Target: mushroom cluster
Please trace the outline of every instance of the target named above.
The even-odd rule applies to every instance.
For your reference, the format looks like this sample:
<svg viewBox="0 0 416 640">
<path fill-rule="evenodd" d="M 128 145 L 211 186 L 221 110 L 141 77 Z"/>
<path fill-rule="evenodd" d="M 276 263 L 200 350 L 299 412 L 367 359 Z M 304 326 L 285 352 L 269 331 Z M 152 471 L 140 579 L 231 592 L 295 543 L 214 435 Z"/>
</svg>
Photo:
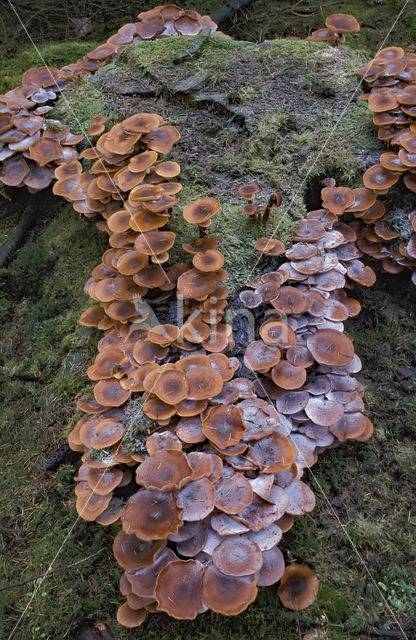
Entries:
<svg viewBox="0 0 416 640">
<path fill-rule="evenodd" d="M 61 70 L 65 78 L 70 79 L 93 73 L 119 56 L 122 50 L 128 46 L 144 40 L 152 40 L 168 36 L 187 35 L 198 35 L 203 29 L 207 29 L 212 35 L 226 37 L 223 33 L 217 31 L 217 24 L 207 15 L 202 16 L 195 11 L 182 9 L 174 4 L 158 5 L 150 10 L 138 14 L 138 22 L 125 24 L 103 44 L 99 46 L 74 63 L 64 66 Z"/>
<path fill-rule="evenodd" d="M 182 9 L 175 4 L 158 6 L 138 15 L 138 22 L 124 25 L 104 43 L 75 62 L 59 69 L 53 66 L 45 66 L 28 69 L 23 75 L 21 85 L 0 96 L 0 195 L 7 197 L 6 188 L 26 186 L 31 193 L 46 188 L 53 180 L 54 169 L 64 163 L 78 159 L 76 147 L 85 137 L 81 135 L 70 134 L 69 128 L 58 121 L 45 118 L 46 114 L 51 110 L 58 94 L 66 87 L 69 80 L 93 73 L 119 56 L 124 48 L 139 41 L 179 35 L 196 35 L 205 29 L 213 36 L 227 37 L 217 30 L 217 26 L 208 15 L 202 16 L 195 11 Z M 103 129 L 98 124 L 87 132 L 91 136 L 99 135 Z"/>
<path fill-rule="evenodd" d="M 208 609 L 232 616 L 246 608 L 256 597 L 258 586 L 275 584 L 284 574 L 284 558 L 278 546 L 283 533 L 292 526 L 293 516 L 313 510 L 314 494 L 300 479 L 307 462 L 287 436 L 286 416 L 256 394 L 253 381 L 237 375 L 242 363 L 223 354 L 234 347 L 231 326 L 222 322 L 228 291 L 221 283 L 227 276 L 215 237 L 204 235 L 220 205 L 213 197 L 200 198 L 184 207 L 182 216 L 205 233 L 194 245 L 183 244 L 184 251 L 192 256 L 192 264 L 166 265 L 176 234 L 158 229 L 168 224 L 179 185 L 165 181 L 179 173 L 179 165 L 158 158 L 168 125 L 152 114 L 136 114 L 102 135 L 92 153 L 99 155 L 88 172 L 81 173 L 78 163 L 68 163 L 66 175 L 57 175 L 56 190 L 73 202 L 75 209 L 89 215 L 99 211 L 111 245 L 84 288 L 99 303 L 82 314 L 80 323 L 105 330 L 96 359 L 86 372 L 95 385 L 93 395 L 80 397 L 77 404 L 84 414 L 68 437 L 71 448 L 82 453 L 82 463 L 76 479 L 77 510 L 82 518 L 106 525 L 121 521 L 122 528 L 114 540 L 114 555 L 124 571 L 119 586 L 128 601 L 119 608 L 118 621 L 127 626 L 139 626 L 149 611 L 164 611 L 179 619 L 191 619 Z M 149 323 L 150 306 L 176 294 L 183 306 L 183 325 Z M 166 274 L 164 278 L 149 277 L 156 268 Z M 168 151 L 179 134 L 169 135 Z"/>
<path fill-rule="evenodd" d="M 363 174 L 364 186 L 383 196 L 402 178 L 404 186 L 412 192 L 416 193 L 416 53 L 405 53 L 401 47 L 388 47 L 381 50 L 369 64 L 357 71 L 369 86 L 369 92 L 362 95 L 362 99 L 367 101 L 369 109 L 373 112 L 373 123 L 378 126 L 378 138 L 386 142 L 390 150 L 381 154 L 379 163 L 371 167 Z M 384 218 L 385 208 L 380 201 L 374 213 L 377 217 L 373 220 L 364 219 L 359 232 L 367 246 L 368 253 L 380 261 L 384 270 L 391 273 L 399 273 L 404 267 L 411 268 L 413 281 L 416 285 L 416 215 L 414 211 L 408 213 L 409 233 L 405 239 L 399 238 L 400 234 L 389 227 Z M 397 238 L 397 242 L 390 246 L 390 242 Z"/>
<path fill-rule="evenodd" d="M 306 39 L 306 41 L 319 42 L 326 42 L 332 46 L 336 46 L 345 42 L 345 34 L 359 33 L 360 29 L 360 25 L 354 16 L 348 14 L 338 13 L 327 17 L 325 21 L 325 27 L 314 31 Z"/>
<path fill-rule="evenodd" d="M 363 414 L 363 386 L 350 375 L 359 372 L 361 364 L 354 351 L 352 339 L 344 330 L 343 322 L 361 311 L 359 303 L 344 292 L 348 279 L 370 287 L 375 281 L 374 271 L 359 260 L 361 254 L 356 245 L 356 235 L 352 227 L 339 220 L 346 208 L 351 206 L 364 194 L 339 187 L 325 187 L 322 191 L 323 209 L 309 212 L 299 225 L 294 238 L 295 243 L 286 253 L 287 261 L 275 271 L 265 273 L 249 284 L 250 289 L 242 292 L 239 297 L 245 306 L 260 312 L 261 323 L 258 338 L 247 347 L 243 364 L 256 375 L 254 389 L 258 396 L 268 399 L 284 417 L 285 433 L 303 456 L 308 467 L 316 462 L 319 453 L 349 439 L 364 441 L 371 437 L 373 430 L 372 422 Z"/>
<path fill-rule="evenodd" d="M 282 202 L 282 196 L 277 192 L 271 194 L 265 206 L 256 205 L 254 201 L 259 191 L 259 186 L 254 183 L 249 183 L 242 186 L 238 189 L 238 193 L 246 200 L 246 204 L 242 207 L 242 213 L 250 217 L 251 221 L 256 222 L 260 222 L 260 224 L 265 225 L 269 218 L 271 210 L 274 207 L 278 208 Z"/>
<path fill-rule="evenodd" d="M 6 188 L 26 186 L 31 193 L 45 188 L 54 180 L 54 169 L 71 160 L 76 160 L 78 156 L 75 146 L 83 140 L 83 135 L 75 135 L 70 132 L 69 127 L 56 120 L 48 119 L 44 117 L 52 108 L 49 104 L 65 86 L 66 82 L 56 67 L 40 67 L 30 69 L 23 74 L 21 86 L 0 96 L 0 195 L 7 196 Z"/>
</svg>

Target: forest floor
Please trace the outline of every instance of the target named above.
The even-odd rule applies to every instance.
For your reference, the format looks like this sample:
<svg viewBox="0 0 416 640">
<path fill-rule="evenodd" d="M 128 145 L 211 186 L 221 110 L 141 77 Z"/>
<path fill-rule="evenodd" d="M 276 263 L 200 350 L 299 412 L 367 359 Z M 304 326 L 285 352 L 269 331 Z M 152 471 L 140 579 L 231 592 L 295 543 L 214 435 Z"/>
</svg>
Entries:
<svg viewBox="0 0 416 640">
<path fill-rule="evenodd" d="M 56 200 L 42 213 L 24 245 L 0 273 L 1 370 L 0 465 L 2 469 L 0 515 L 0 639 L 33 640 L 83 640 L 100 638 L 91 630 L 97 620 L 108 624 L 117 640 L 253 640 L 359 640 L 399 631 L 399 624 L 410 640 L 416 638 L 416 497 L 416 294 L 407 275 L 381 277 L 371 290 L 354 290 L 363 307 L 361 314 L 347 325 L 364 366 L 358 377 L 365 387 L 367 413 L 375 423 L 375 436 L 367 443 L 351 443 L 325 453 L 307 477 L 318 498 L 312 514 L 297 519 L 292 530 L 283 537 L 282 549 L 287 558 L 310 565 L 320 578 L 318 602 L 297 618 L 280 606 L 274 588 L 262 589 L 255 603 L 238 617 L 226 619 L 210 612 L 191 622 L 177 622 L 164 615 L 151 616 L 137 632 L 123 629 L 113 621 L 120 601 L 117 578 L 119 572 L 110 549 L 117 527 L 104 528 L 78 519 L 74 507 L 73 480 L 79 462 L 69 458 L 55 471 L 47 469 L 49 459 L 64 442 L 74 423 L 74 399 L 90 388 L 84 374 L 95 353 L 97 332 L 77 326 L 77 317 L 90 304 L 81 287 L 107 246 L 105 238 L 90 221 L 80 219 L 68 205 Z M 227 202 L 216 233 L 222 237 L 235 273 L 235 288 L 245 280 L 247 249 L 241 258 L 242 239 L 249 245 L 259 231 L 240 221 L 236 187 L 248 178 L 260 179 L 265 190 L 281 188 L 285 199 L 290 200 L 302 182 L 304 169 L 297 156 L 288 163 L 287 152 L 315 156 L 320 133 L 311 137 L 321 116 L 307 108 L 308 127 L 299 126 L 299 105 L 288 120 L 290 105 L 281 100 L 277 119 L 270 121 L 270 94 L 257 95 L 255 82 L 251 92 L 236 76 L 242 66 L 232 57 L 244 55 L 269 71 L 267 82 L 254 65 L 250 77 L 264 83 L 274 81 L 277 65 L 283 77 L 292 76 L 307 106 L 325 104 L 325 121 L 342 108 L 342 97 L 351 91 L 352 71 L 364 54 L 343 52 L 337 60 L 324 57 L 325 45 L 314 45 L 314 59 L 299 47 L 281 43 L 257 48 L 227 52 L 228 65 L 213 64 L 209 48 L 199 60 L 174 71 L 158 45 L 133 50 L 89 85 L 88 100 L 80 100 L 86 84 L 74 89 L 71 100 L 78 103 L 77 116 L 86 121 L 102 106 L 112 119 L 123 116 L 144 99 L 139 94 L 121 96 L 114 88 L 117 83 L 127 89 L 140 73 L 153 87 L 195 76 L 207 70 L 211 75 L 208 87 L 220 94 L 224 83 L 232 84 L 227 106 L 239 107 L 252 131 L 243 132 L 228 115 L 214 109 L 192 109 L 179 99 L 170 108 L 171 94 L 160 92 L 146 100 L 177 124 L 183 135 L 176 158 L 183 164 L 184 201 L 212 185 L 214 195 Z M 365 105 L 358 103 L 347 117 L 337 149 L 323 159 L 294 203 L 293 215 L 280 225 L 285 241 L 313 195 L 314 181 L 331 170 L 342 183 L 355 187 L 364 167 L 370 165 L 380 148 Z M 18 223 L 20 211 L 10 203 L 1 203 L 0 243 Z M 65 52 L 63 44 L 52 45 L 48 62 L 62 64 L 94 46 L 83 43 L 79 53 Z M 330 75 L 327 65 L 342 64 L 347 80 L 334 77 L 335 88 L 317 82 L 316 74 Z M 41 575 L 55 558 L 57 571 L 44 582 L 30 601 Z M 252 16 L 250 24 L 259 25 L 263 3 L 253 2 Z M 30 55 L 15 64 L 16 74 L 30 64 Z M 196 146 L 190 135 L 199 128 L 201 139 Z M 226 151 L 220 162 L 214 154 L 218 145 Z M 252 34 L 235 32 L 231 34 L 249 41 Z M 253 116 L 256 102 L 262 117 Z M 279 211 L 271 222 L 281 224 Z M 348 143 L 348 132 L 357 132 Z"/>
</svg>

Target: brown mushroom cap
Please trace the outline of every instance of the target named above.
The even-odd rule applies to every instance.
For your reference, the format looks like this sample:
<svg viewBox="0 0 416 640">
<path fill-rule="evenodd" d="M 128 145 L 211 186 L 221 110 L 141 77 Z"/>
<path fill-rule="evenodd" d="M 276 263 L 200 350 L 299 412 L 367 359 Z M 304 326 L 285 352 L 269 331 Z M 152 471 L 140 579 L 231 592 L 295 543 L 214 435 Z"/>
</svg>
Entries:
<svg viewBox="0 0 416 640">
<path fill-rule="evenodd" d="M 121 387 L 119 381 L 114 379 L 110 379 L 108 380 L 101 380 L 95 385 L 94 394 L 96 401 L 105 407 L 113 407 L 120 406 L 125 403 L 130 396 L 130 391 L 127 391 Z"/>
<path fill-rule="evenodd" d="M 178 492 L 177 505 L 183 510 L 182 515 L 183 520 L 188 521 L 199 521 L 203 519 L 213 511 L 215 504 L 215 489 L 213 484 L 206 476 L 189 483 Z"/>
<path fill-rule="evenodd" d="M 249 481 L 240 473 L 235 473 L 230 477 L 224 477 L 220 479 L 216 485 L 216 500 L 215 505 L 219 510 L 231 515 L 236 514 L 242 511 L 251 504 L 253 496 L 253 491 Z"/>
<path fill-rule="evenodd" d="M 247 457 L 251 461 L 260 467 L 263 473 L 274 473 L 288 469 L 292 465 L 296 458 L 297 454 L 294 447 L 288 438 L 277 432 L 260 439 L 250 445 L 250 452 Z"/>
<path fill-rule="evenodd" d="M 215 271 L 221 268 L 224 264 L 224 257 L 222 253 L 217 250 L 208 250 L 204 252 L 199 252 L 195 254 L 192 261 L 195 268 L 201 271 L 206 272 L 210 272 Z"/>
<path fill-rule="evenodd" d="M 147 615 L 147 612 L 145 608 L 135 609 L 131 608 L 127 602 L 118 608 L 117 613 L 117 621 L 122 625 L 129 628 L 134 628 L 140 626 L 144 622 Z"/>
<path fill-rule="evenodd" d="M 283 605 L 288 608 L 294 610 L 301 610 L 306 608 L 312 604 L 316 599 L 319 587 L 318 580 L 315 574 L 307 566 L 296 564 L 287 566 L 281 579 L 281 583 L 277 591 L 279 597 Z"/>
<path fill-rule="evenodd" d="M 263 552 L 263 565 L 256 577 L 258 586 L 270 586 L 276 583 L 282 576 L 284 572 L 285 566 L 283 555 L 279 548 L 276 546 Z"/>
<path fill-rule="evenodd" d="M 134 244 L 135 250 L 146 255 L 159 255 L 164 253 L 170 249 L 173 245 L 175 240 L 176 234 L 170 231 L 155 231 L 157 230 L 139 234 L 137 237 Z"/>
<path fill-rule="evenodd" d="M 321 191 L 322 199 L 322 205 L 323 207 L 336 215 L 342 215 L 343 212 L 354 203 L 354 195 L 351 189 L 344 187 L 334 187 L 330 188 L 326 187 Z"/>
<path fill-rule="evenodd" d="M 174 618 L 182 620 L 193 620 L 197 615 L 205 610 L 204 604 L 201 598 L 201 586 L 204 569 L 204 565 L 196 560 L 177 560 L 164 567 L 158 576 L 156 586 L 156 599 L 158 603 L 158 610 L 164 611 Z"/>
<path fill-rule="evenodd" d="M 113 552 L 118 563 L 125 571 L 132 573 L 146 566 L 151 566 L 157 556 L 166 546 L 166 540 L 162 540 L 146 542 L 137 538 L 137 536 L 127 534 L 121 529 L 114 540 L 113 547 Z"/>
<path fill-rule="evenodd" d="M 181 136 L 178 130 L 174 126 L 168 125 L 164 125 L 153 131 L 142 136 L 142 140 L 148 147 L 150 149 L 162 154 L 168 153 L 172 148 L 173 144 L 179 140 Z"/>
<path fill-rule="evenodd" d="M 156 379 L 152 392 L 160 398 L 165 403 L 173 405 L 180 402 L 188 397 L 189 389 L 189 384 L 185 373 L 177 370 L 166 370 L 159 374 Z"/>
<path fill-rule="evenodd" d="M 332 14 L 326 18 L 325 23 L 326 27 L 335 33 L 341 34 L 350 33 L 356 33 L 360 31 L 360 26 L 358 22 L 354 16 L 347 14 L 339 13 L 335 13 L 337 14 Z"/>
<path fill-rule="evenodd" d="M 291 363 L 286 360 L 281 360 L 278 364 L 273 367 L 271 371 L 272 380 L 280 388 L 289 390 L 298 389 L 306 382 L 306 371 L 304 367 L 292 365 Z"/>
<path fill-rule="evenodd" d="M 153 454 L 143 462 L 141 463 L 136 472 L 136 482 L 148 489 L 165 492 L 182 486 L 185 480 L 190 478 L 192 474 L 192 469 L 185 454 L 181 451 L 176 450 L 162 449 Z"/>
<path fill-rule="evenodd" d="M 287 348 L 296 343 L 296 335 L 292 328 L 285 322 L 278 320 L 268 320 L 262 324 L 260 328 L 260 335 L 263 341 L 268 345 L 274 345 L 283 348 Z"/>
<path fill-rule="evenodd" d="M 186 370 L 186 377 L 189 387 L 188 398 L 192 400 L 201 400 L 208 399 L 215 396 L 222 391 L 223 383 L 223 379 L 221 375 L 210 366 L 200 366 Z"/>
<path fill-rule="evenodd" d="M 277 346 L 267 345 L 261 340 L 258 340 L 248 345 L 244 355 L 244 363 L 247 368 L 254 371 L 267 371 L 279 363 L 281 357 L 281 353 Z"/>
<path fill-rule="evenodd" d="M 238 193 L 249 202 L 251 202 L 254 198 L 259 190 L 259 186 L 257 184 L 253 183 L 249 183 L 240 187 L 239 186 Z"/>
<path fill-rule="evenodd" d="M 219 201 L 212 197 L 201 197 L 185 206 L 183 210 L 183 215 L 186 221 L 190 223 L 199 224 L 205 223 L 217 213 L 221 207 Z"/>
<path fill-rule="evenodd" d="M 256 580 L 254 575 L 238 577 L 232 576 L 227 576 L 222 573 L 210 562 L 206 568 L 204 573 L 202 587 L 202 599 L 209 608 L 216 612 L 226 615 L 236 615 L 242 612 L 249 604 L 255 600 L 257 593 Z"/>
<path fill-rule="evenodd" d="M 263 562 L 262 554 L 257 544 L 248 536 L 243 535 L 241 536 L 229 536 L 214 549 L 212 556 L 213 563 L 217 569 L 226 575 L 239 577 L 249 575 L 256 573 L 261 569 Z"/>
<path fill-rule="evenodd" d="M 366 188 L 376 190 L 386 190 L 391 188 L 398 180 L 399 176 L 386 169 L 380 164 L 376 164 L 365 171 L 363 175 L 363 183 Z"/>
<path fill-rule="evenodd" d="M 60 160 L 62 157 L 62 146 L 55 140 L 50 138 L 44 137 L 36 140 L 30 147 L 30 157 L 41 166 L 43 166 L 49 163 Z"/>
<path fill-rule="evenodd" d="M 263 237 L 255 242 L 255 248 L 266 255 L 272 256 L 276 256 L 280 255 L 285 252 L 285 247 L 283 243 L 277 239 L 274 238 L 270 239 Z"/>
<path fill-rule="evenodd" d="M 219 405 L 212 408 L 209 413 L 202 421 L 202 430 L 206 437 L 216 446 L 220 449 L 225 449 L 238 443 L 245 432 L 245 426 L 242 417 L 242 413 L 240 409 L 231 405 Z"/>
<path fill-rule="evenodd" d="M 323 329 L 317 331 L 307 338 L 307 347 L 317 362 L 324 365 L 333 366 L 344 366 L 350 363 L 354 355 L 354 347 L 351 339 L 345 334 L 332 329 Z"/>
<path fill-rule="evenodd" d="M 128 534 L 133 533 L 143 540 L 150 541 L 162 539 L 166 538 L 170 534 L 176 534 L 182 522 L 181 516 L 182 510 L 177 506 L 175 498 L 173 494 L 161 493 L 142 489 L 129 498 L 121 517 L 124 531 Z"/>
</svg>

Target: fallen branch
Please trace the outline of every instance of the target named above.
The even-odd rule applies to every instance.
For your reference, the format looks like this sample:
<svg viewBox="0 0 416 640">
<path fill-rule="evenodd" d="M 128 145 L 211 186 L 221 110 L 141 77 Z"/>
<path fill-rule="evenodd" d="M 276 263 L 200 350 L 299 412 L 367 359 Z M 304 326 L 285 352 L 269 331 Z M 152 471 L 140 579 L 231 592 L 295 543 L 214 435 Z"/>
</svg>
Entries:
<svg viewBox="0 0 416 640">
<path fill-rule="evenodd" d="M 0 250 L 0 268 L 4 267 L 14 250 L 21 244 L 26 234 L 33 225 L 35 221 L 35 216 L 33 210 L 26 210 L 23 214 L 16 228 L 3 245 Z"/>
<path fill-rule="evenodd" d="M 12 589 L 34 581 L 39 579 L 43 580 L 45 577 L 76 566 L 81 564 L 97 556 L 103 552 L 106 548 L 101 548 L 100 550 L 86 557 L 72 563 L 50 570 L 48 570 L 42 574 L 36 576 L 32 576 L 31 578 L 4 586 L 0 586 L 0 592 Z"/>
</svg>

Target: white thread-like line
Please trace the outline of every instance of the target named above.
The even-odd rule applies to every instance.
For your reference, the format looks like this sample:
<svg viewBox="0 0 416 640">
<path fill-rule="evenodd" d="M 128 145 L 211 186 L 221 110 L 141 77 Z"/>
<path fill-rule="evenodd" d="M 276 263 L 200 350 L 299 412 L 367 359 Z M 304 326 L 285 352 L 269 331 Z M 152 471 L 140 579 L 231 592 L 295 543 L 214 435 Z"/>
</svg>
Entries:
<svg viewBox="0 0 416 640">
<path fill-rule="evenodd" d="M 360 80 L 329 134 L 307 172 L 305 176 L 292 198 L 286 210 L 285 209 L 270 238 L 273 239 L 280 228 L 285 218 L 291 209 L 295 200 L 301 191 L 309 176 L 313 169 L 342 120 L 354 98 L 364 82 L 365 74 Z M 407 6 L 410 0 L 405 0 L 404 4 L 391 26 L 388 32 L 384 38 L 375 55 L 368 66 L 368 70 L 376 63 L 375 58 L 384 46 L 390 35 Z M 252 275 L 260 261 L 262 256 L 260 256 L 253 267 L 246 281 L 250 281 Z"/>
<path fill-rule="evenodd" d="M 60 89 L 52 74 L 49 70 L 49 66 L 46 62 L 37 46 L 33 40 L 11 1 L 12 0 L 7 1 L 15 14 L 42 63 L 48 70 L 48 72 L 52 79 L 58 94 L 62 97 L 65 103 L 78 125 L 80 130 L 90 147 L 95 149 L 95 145 L 93 145 L 90 138 L 81 123 L 71 105 L 64 94 L 64 90 Z M 132 213 L 129 207 L 128 201 L 125 201 L 118 187 L 105 166 L 103 166 L 106 176 L 113 182 L 124 208 L 127 210 L 133 220 L 134 220 Z M 169 284 L 173 284 L 168 275 L 161 264 L 159 264 L 158 259 L 147 239 L 144 234 L 142 234 L 145 239 L 145 242 L 151 252 L 152 257 L 156 259 L 156 264 L 161 268 L 169 283 Z M 100 158 L 96 153 L 98 159 Z"/>
</svg>

